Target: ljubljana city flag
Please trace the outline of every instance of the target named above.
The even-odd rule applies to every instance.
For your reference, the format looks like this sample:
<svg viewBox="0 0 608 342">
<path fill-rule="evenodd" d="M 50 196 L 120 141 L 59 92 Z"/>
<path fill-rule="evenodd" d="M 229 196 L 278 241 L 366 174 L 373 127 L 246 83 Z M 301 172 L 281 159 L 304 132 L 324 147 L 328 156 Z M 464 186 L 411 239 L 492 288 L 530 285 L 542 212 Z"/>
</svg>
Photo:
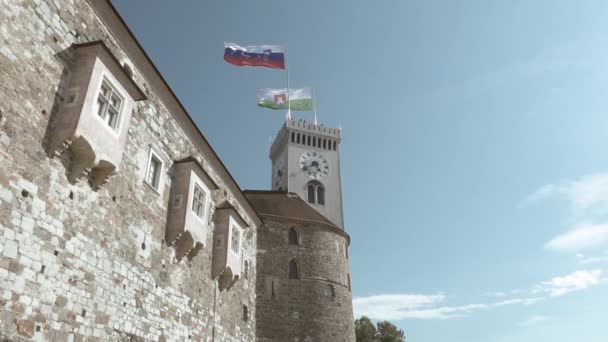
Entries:
<svg viewBox="0 0 608 342">
<path fill-rule="evenodd" d="M 300 89 L 290 89 L 289 97 L 287 93 L 287 89 L 260 89 L 258 92 L 258 106 L 273 109 L 290 109 L 294 111 L 313 111 L 313 103 L 312 92 L 310 88 L 302 88 Z"/>
<path fill-rule="evenodd" d="M 225 43 L 224 60 L 234 65 L 241 66 L 261 66 L 278 69 L 285 69 L 285 47 L 278 45 L 268 45 L 250 46 L 242 47 L 233 43 Z"/>
</svg>

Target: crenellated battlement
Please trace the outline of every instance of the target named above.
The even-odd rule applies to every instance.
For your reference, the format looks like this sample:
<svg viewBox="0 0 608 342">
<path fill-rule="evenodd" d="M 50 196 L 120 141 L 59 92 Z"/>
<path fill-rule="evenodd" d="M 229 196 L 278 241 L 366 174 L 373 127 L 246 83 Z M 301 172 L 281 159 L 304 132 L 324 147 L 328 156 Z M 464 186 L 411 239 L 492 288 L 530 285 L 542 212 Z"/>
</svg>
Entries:
<svg viewBox="0 0 608 342">
<path fill-rule="evenodd" d="M 330 150 L 337 150 L 341 139 L 341 129 L 337 128 L 326 127 L 322 125 L 312 123 L 302 119 L 295 120 L 293 119 L 287 119 L 277 134 L 270 148 L 269 156 L 272 161 L 284 148 L 288 144 L 290 139 L 295 143 L 310 146 L 314 148 Z"/>
<path fill-rule="evenodd" d="M 293 119 L 286 119 L 284 126 L 287 128 L 291 128 L 323 135 L 328 136 L 339 139 L 341 138 L 341 130 L 338 128 L 334 128 L 326 127 L 322 125 L 315 125 L 314 123 L 308 122 L 302 119 L 295 120 Z"/>
</svg>

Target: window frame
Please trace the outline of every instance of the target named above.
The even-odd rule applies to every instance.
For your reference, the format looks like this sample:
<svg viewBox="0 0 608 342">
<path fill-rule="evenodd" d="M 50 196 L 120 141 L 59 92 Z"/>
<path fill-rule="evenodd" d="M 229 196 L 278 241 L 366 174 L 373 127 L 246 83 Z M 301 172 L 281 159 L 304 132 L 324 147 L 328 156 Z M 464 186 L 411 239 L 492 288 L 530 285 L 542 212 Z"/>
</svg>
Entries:
<svg viewBox="0 0 608 342">
<path fill-rule="evenodd" d="M 118 136 L 122 128 L 122 123 L 123 113 L 126 101 L 126 97 L 114 84 L 114 83 L 106 73 L 107 72 L 103 72 L 100 78 L 100 81 L 96 88 L 94 96 L 91 110 L 93 114 L 102 125 L 104 127 L 111 132 L 116 136 Z M 114 126 L 110 125 L 105 119 L 101 117 L 97 111 L 95 111 L 99 98 L 101 95 L 101 90 L 105 82 L 113 94 L 115 94 L 121 99 L 120 108 L 118 108 Z"/>
<path fill-rule="evenodd" d="M 288 233 L 288 245 L 295 246 L 296 246 L 300 245 L 299 240 L 299 234 L 297 230 L 296 230 L 294 226 L 291 226 Z M 295 240 L 293 239 L 292 238 L 292 237 L 296 239 Z"/>
<path fill-rule="evenodd" d="M 204 220 L 206 213 L 207 198 L 207 194 L 199 184 L 195 181 L 193 185 L 192 194 L 192 199 L 190 207 L 190 209 L 194 214 L 197 217 L 201 220 Z M 201 211 L 201 212 L 200 216 L 199 213 L 194 209 L 195 203 L 200 203 L 199 207 Z M 197 198 L 196 193 L 197 195 L 197 189 L 202 195 L 202 202 Z"/>
<path fill-rule="evenodd" d="M 164 161 L 156 151 L 151 147 L 149 153 L 147 165 L 144 177 L 144 182 L 159 194 L 161 193 L 161 186 L 163 179 Z M 156 186 L 154 180 L 151 182 L 148 181 L 150 170 L 152 163 L 153 159 L 159 162 L 158 172 L 156 182 Z"/>
<path fill-rule="evenodd" d="M 300 271 L 299 266 L 296 260 L 295 259 L 291 259 L 288 264 L 288 279 L 291 280 L 299 280 L 300 278 Z M 291 268 L 292 264 L 295 265 L 295 274 L 293 278 L 292 276 L 292 270 Z"/>
<path fill-rule="evenodd" d="M 188 191 L 188 198 L 187 202 L 188 208 L 187 215 L 190 213 L 197 220 L 204 225 L 208 224 L 209 207 L 211 192 L 209 188 L 206 185 L 200 178 L 194 170 L 190 170 L 190 181 Z M 200 218 L 192 208 L 194 201 L 194 192 L 197 185 L 205 195 L 205 201 L 203 205 L 203 216 Z"/>
<path fill-rule="evenodd" d="M 242 236 L 240 229 L 234 224 L 232 224 L 230 230 L 231 228 L 230 237 L 230 244 L 229 248 L 234 254 L 239 255 L 240 250 L 241 246 L 241 234 Z M 235 239 L 236 241 L 236 247 L 235 244 Z M 236 235 L 236 240 L 235 238 Z"/>
<path fill-rule="evenodd" d="M 327 192 L 324 185 L 320 182 L 316 180 L 312 180 L 308 182 L 307 181 L 305 190 L 306 192 L 306 201 L 310 204 L 324 206 L 327 202 Z M 319 194 L 319 189 L 321 189 L 323 201 L 320 204 L 319 198 L 320 198 Z M 310 192 L 312 187 L 312 193 Z M 312 202 L 311 199 L 311 194 L 312 196 Z"/>
</svg>

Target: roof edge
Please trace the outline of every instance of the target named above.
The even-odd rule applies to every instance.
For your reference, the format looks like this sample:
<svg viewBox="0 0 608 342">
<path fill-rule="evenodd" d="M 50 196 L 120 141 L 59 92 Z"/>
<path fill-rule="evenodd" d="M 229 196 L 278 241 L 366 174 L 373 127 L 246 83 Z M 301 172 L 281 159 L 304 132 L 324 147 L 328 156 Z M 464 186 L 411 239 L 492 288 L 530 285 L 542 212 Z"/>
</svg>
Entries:
<svg viewBox="0 0 608 342">
<path fill-rule="evenodd" d="M 170 100 L 173 100 L 184 116 L 191 129 L 195 131 L 197 136 L 202 141 L 202 146 L 195 141 L 195 137 L 189 136 L 187 128 L 183 127 L 185 133 L 190 139 L 192 144 L 195 145 L 201 154 L 207 149 L 213 159 L 219 167 L 221 172 L 228 178 L 229 183 L 228 187 L 235 192 L 241 202 L 246 203 L 246 210 L 248 214 L 255 222 L 257 226 L 261 225 L 262 221 L 253 207 L 242 191 L 240 187 L 223 162 L 205 137 L 202 132 L 175 93 L 146 52 L 124 20 L 110 0 L 86 0 L 123 50 L 134 61 L 141 60 L 149 66 L 157 77 L 161 84 L 170 95 Z M 154 89 L 154 83 L 146 77 L 146 73 L 142 73 L 148 84 Z M 112 15 L 117 23 L 106 21 L 108 15 Z M 177 123 L 182 126 L 175 113 L 169 111 L 174 118 L 178 121 Z M 134 45 L 136 52 L 128 48 L 124 45 Z M 163 96 L 159 92 L 155 91 L 162 102 Z M 122 36 L 118 31 L 122 29 L 124 31 Z M 139 51 L 140 56 L 132 56 Z M 140 71 L 143 66 L 139 66 Z"/>
</svg>

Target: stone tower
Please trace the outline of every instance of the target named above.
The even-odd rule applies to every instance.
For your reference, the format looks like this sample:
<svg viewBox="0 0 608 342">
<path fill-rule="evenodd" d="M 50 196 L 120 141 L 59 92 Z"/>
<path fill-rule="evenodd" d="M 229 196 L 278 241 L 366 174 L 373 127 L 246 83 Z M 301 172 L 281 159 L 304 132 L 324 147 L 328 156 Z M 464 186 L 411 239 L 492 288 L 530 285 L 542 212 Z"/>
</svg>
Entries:
<svg viewBox="0 0 608 342">
<path fill-rule="evenodd" d="M 340 129 L 330 128 L 300 120 L 296 121 L 288 119 L 280 130 L 270 149 L 270 158 L 272 162 L 272 189 L 276 191 L 286 191 L 296 193 L 314 208 L 338 227 L 343 228 L 342 192 L 341 187 L 339 149 L 341 138 Z"/>
<path fill-rule="evenodd" d="M 340 130 L 288 119 L 279 131 L 270 151 L 272 163 L 272 191 L 244 191 L 245 195 L 263 222 L 258 232 L 257 240 L 256 319 L 257 324 L 256 335 L 259 342 L 300 342 L 355 341 L 348 255 L 350 239 L 343 226 L 339 156 Z"/>
</svg>

